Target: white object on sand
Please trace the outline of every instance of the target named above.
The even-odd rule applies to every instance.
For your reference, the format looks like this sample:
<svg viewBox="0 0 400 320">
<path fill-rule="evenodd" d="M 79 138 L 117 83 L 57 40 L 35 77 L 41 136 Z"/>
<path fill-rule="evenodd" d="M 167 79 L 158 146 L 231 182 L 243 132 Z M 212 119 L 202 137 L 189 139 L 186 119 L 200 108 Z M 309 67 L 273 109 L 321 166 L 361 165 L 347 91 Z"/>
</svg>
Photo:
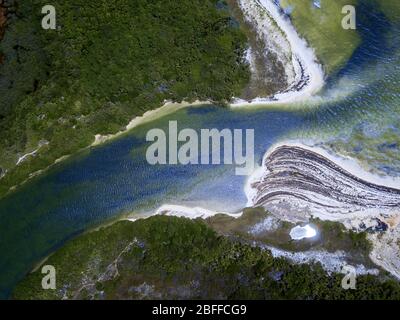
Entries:
<svg viewBox="0 0 400 320">
<path fill-rule="evenodd" d="M 303 226 L 305 227 L 298 226 L 294 227 L 290 232 L 290 237 L 291 235 L 292 240 L 300 240 L 306 238 L 312 238 L 316 236 L 317 232 L 315 229 L 308 224 L 309 225 Z"/>
</svg>

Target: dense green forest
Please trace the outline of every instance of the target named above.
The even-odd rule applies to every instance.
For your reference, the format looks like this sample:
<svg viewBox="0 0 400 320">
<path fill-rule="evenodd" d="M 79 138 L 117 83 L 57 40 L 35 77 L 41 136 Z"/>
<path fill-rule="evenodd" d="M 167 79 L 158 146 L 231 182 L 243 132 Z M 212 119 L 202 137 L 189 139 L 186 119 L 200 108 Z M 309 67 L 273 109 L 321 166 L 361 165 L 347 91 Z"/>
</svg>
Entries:
<svg viewBox="0 0 400 320">
<path fill-rule="evenodd" d="M 25 180 L 31 173 L 45 168 L 63 155 L 70 154 L 92 143 L 96 134 L 114 133 L 124 127 L 134 116 L 141 115 L 147 110 L 157 108 L 166 100 L 180 101 L 207 100 L 222 103 L 239 94 L 249 80 L 249 70 L 243 59 L 246 42 L 246 38 L 233 20 L 224 1 L 210 0 L 113 0 L 54 0 L 51 4 L 56 8 L 57 30 L 44 30 L 41 26 L 41 8 L 48 3 L 43 0 L 7 0 L 6 4 L 9 10 L 6 33 L 0 44 L 0 54 L 4 56 L 3 62 L 0 66 L 0 170 L 0 196 L 4 195 L 11 187 Z M 19 157 L 36 150 L 36 154 L 27 157 L 16 166 Z"/>
<path fill-rule="evenodd" d="M 295 265 L 282 258 L 273 258 L 270 252 L 218 234 L 201 220 L 194 221 L 182 218 L 157 216 L 144 220 L 139 220 L 135 222 L 123 221 L 79 237 L 71 241 L 47 260 L 44 264 L 54 266 L 56 270 L 56 290 L 43 290 L 41 286 L 43 275 L 40 268 L 26 277 L 15 289 L 13 295 L 14 299 L 58 299 L 62 298 L 91 299 L 145 299 L 149 298 L 172 299 L 362 299 L 400 299 L 400 285 L 395 281 L 388 278 L 384 280 L 372 275 L 358 276 L 356 290 L 344 290 L 341 286 L 343 274 L 327 274 L 319 264 L 305 264 Z"/>
</svg>

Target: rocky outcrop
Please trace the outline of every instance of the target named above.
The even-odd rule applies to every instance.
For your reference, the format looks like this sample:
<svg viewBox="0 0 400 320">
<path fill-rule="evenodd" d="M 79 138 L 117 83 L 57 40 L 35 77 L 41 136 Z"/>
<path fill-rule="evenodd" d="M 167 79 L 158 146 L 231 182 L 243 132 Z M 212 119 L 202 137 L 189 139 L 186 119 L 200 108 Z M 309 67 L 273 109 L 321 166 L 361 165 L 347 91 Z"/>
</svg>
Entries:
<svg viewBox="0 0 400 320">
<path fill-rule="evenodd" d="M 389 213 L 400 208 L 400 190 L 392 187 L 381 185 L 362 179 L 355 173 L 349 172 L 337 163 L 314 151 L 297 146 L 289 146 L 283 145 L 272 151 L 264 160 L 264 171 L 261 177 L 250 185 L 254 192 L 251 200 L 253 205 L 266 207 L 270 204 L 282 201 L 289 203 L 296 207 L 307 208 L 310 213 L 326 219 L 337 220 L 346 219 L 349 214 L 357 213 L 361 214 L 365 213 L 365 217 L 375 217 L 377 212 L 384 212 Z M 370 227 L 365 224 L 365 228 Z"/>
<path fill-rule="evenodd" d="M 330 220 L 340 222 L 349 229 L 356 231 L 364 231 L 368 233 L 368 238 L 372 243 L 372 250 L 370 256 L 372 261 L 400 279 L 400 183 L 396 180 L 383 180 L 379 177 L 374 177 L 356 166 L 352 166 L 344 160 L 337 159 L 320 149 L 297 145 L 287 145 L 283 144 L 275 147 L 265 155 L 263 165 L 259 170 L 249 181 L 247 188 L 247 194 L 249 201 L 249 206 L 264 207 L 283 219 L 288 220 L 306 220 L 310 217 L 317 217 L 323 220 Z"/>
</svg>

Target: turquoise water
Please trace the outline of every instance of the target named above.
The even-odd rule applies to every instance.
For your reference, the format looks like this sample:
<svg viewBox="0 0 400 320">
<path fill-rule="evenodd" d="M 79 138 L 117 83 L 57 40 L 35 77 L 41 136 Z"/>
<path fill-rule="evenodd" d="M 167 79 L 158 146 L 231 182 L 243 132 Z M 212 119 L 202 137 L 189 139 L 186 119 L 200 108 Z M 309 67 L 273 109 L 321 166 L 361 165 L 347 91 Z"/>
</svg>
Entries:
<svg viewBox="0 0 400 320">
<path fill-rule="evenodd" d="M 260 161 L 266 150 L 275 142 L 288 138 L 318 140 L 337 151 L 350 153 L 385 174 L 400 175 L 399 141 L 399 78 L 400 54 L 399 25 L 390 24 L 379 12 L 364 7 L 359 24 L 359 30 L 363 37 L 363 43 L 340 73 L 330 79 L 317 108 L 310 107 L 300 111 L 262 109 L 258 110 L 231 110 L 213 106 L 205 106 L 181 110 L 156 121 L 134 129 L 127 134 L 109 143 L 83 152 L 53 167 L 43 175 L 34 179 L 0 202 L 0 297 L 6 298 L 15 284 L 32 266 L 72 237 L 88 229 L 131 212 L 139 214 L 153 211 L 164 203 L 172 204 L 197 205 L 216 210 L 237 211 L 247 204 L 243 189 L 246 178 L 234 175 L 235 166 L 149 166 L 145 158 L 146 143 L 145 134 L 151 128 L 167 128 L 169 120 L 177 120 L 179 129 L 187 127 L 195 129 L 208 128 L 255 129 L 256 161 Z"/>
<path fill-rule="evenodd" d="M 363 40 L 362 44 L 338 75 L 329 80 L 325 94 L 325 102 L 312 115 L 307 124 L 312 126 L 307 133 L 310 137 L 321 140 L 334 151 L 349 155 L 362 161 L 378 173 L 400 176 L 400 38 L 400 17 L 395 19 L 396 23 L 389 22 L 384 15 L 372 7 L 366 5 L 358 11 L 358 24 L 357 29 Z"/>
</svg>

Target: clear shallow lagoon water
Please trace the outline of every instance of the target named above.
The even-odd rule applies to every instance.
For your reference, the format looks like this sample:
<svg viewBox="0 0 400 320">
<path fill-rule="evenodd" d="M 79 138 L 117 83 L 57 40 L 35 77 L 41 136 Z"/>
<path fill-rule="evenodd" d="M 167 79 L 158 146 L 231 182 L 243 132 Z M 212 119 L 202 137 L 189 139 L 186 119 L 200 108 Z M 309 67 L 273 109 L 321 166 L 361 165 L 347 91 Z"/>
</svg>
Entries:
<svg viewBox="0 0 400 320">
<path fill-rule="evenodd" d="M 328 84 L 320 99 L 315 101 L 318 106 L 299 111 L 262 109 L 256 110 L 232 110 L 211 106 L 207 106 L 185 109 L 135 129 L 121 137 L 104 145 L 84 151 L 53 167 L 43 175 L 33 179 L 14 193 L 0 201 L 0 298 L 7 297 L 15 284 L 36 263 L 60 246 L 67 240 L 88 229 L 132 212 L 140 214 L 151 212 L 163 204 L 197 205 L 221 211 L 238 211 L 247 203 L 243 190 L 246 177 L 234 176 L 234 166 L 149 166 L 145 158 L 145 149 L 150 144 L 145 142 L 145 133 L 152 128 L 167 128 L 169 120 L 177 120 L 179 128 L 255 129 L 256 160 L 260 162 L 266 150 L 274 143 L 287 138 L 318 140 L 338 151 L 344 151 L 368 162 L 372 166 L 388 174 L 400 175 L 399 136 L 400 92 L 399 88 L 400 64 L 400 26 L 391 24 L 378 12 L 364 7 L 359 24 L 359 30 L 363 38 L 363 43 L 340 73 L 328 80 Z"/>
</svg>

